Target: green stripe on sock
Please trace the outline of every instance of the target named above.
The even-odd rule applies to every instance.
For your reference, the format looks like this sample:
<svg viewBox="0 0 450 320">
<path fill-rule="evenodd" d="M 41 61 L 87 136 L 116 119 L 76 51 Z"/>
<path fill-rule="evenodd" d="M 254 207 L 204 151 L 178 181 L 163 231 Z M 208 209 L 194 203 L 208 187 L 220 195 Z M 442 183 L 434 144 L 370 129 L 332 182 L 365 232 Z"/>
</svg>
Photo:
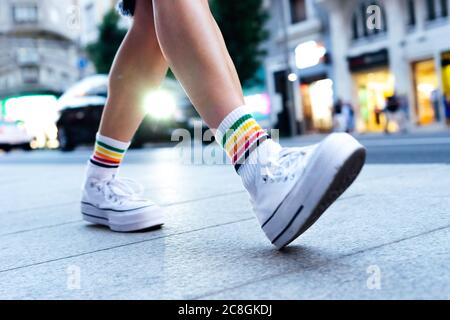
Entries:
<svg viewBox="0 0 450 320">
<path fill-rule="evenodd" d="M 100 141 L 95 142 L 100 146 L 111 151 L 121 153 L 125 153 L 125 150 L 123 150 L 116 148 L 110 146 Z"/>
<path fill-rule="evenodd" d="M 234 123 L 232 127 L 228 130 L 227 131 L 223 138 L 222 144 L 224 148 L 229 137 L 227 133 L 231 131 L 233 132 L 234 131 L 238 129 L 243 123 L 252 118 L 253 118 L 253 116 L 249 114 L 247 114 Z"/>
</svg>

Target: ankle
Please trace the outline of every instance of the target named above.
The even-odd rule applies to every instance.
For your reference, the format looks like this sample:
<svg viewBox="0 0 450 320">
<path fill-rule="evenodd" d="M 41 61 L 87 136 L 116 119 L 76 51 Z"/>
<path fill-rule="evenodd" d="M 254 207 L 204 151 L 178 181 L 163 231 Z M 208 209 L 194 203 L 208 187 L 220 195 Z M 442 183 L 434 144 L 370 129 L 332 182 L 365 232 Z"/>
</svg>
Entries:
<svg viewBox="0 0 450 320">
<path fill-rule="evenodd" d="M 255 184 L 255 182 L 260 173 L 261 166 L 268 162 L 269 159 L 274 157 L 278 155 L 282 148 L 279 144 L 274 141 L 270 139 L 263 142 L 249 157 L 241 166 L 238 173 L 241 178 L 245 188 L 248 190 L 252 188 Z"/>
</svg>

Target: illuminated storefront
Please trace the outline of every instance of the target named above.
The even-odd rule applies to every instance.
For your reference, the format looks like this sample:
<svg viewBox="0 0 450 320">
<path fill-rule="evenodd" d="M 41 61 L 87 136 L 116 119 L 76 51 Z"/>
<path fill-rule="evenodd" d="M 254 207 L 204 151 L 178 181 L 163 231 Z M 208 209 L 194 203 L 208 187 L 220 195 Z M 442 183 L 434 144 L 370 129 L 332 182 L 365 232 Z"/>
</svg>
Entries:
<svg viewBox="0 0 450 320">
<path fill-rule="evenodd" d="M 388 66 L 388 54 L 387 50 L 382 50 L 377 52 L 365 54 L 360 56 L 349 58 L 349 64 L 352 75 L 354 91 L 354 100 L 357 104 L 355 107 L 357 117 L 356 122 L 357 130 L 361 132 L 380 132 L 384 130 L 385 126 L 385 118 L 382 111 L 385 107 L 386 99 L 394 94 L 395 88 L 395 79 Z"/>
<path fill-rule="evenodd" d="M 441 60 L 442 72 L 443 94 L 443 99 L 445 116 L 447 124 L 449 124 L 450 126 L 450 51 L 442 53 Z"/>
<path fill-rule="evenodd" d="M 441 95 L 438 89 L 439 87 L 439 81 L 436 72 L 436 66 L 434 60 L 430 59 L 413 63 L 414 86 L 415 92 L 415 109 L 417 117 L 417 123 L 420 125 L 427 125 L 433 123 L 440 118 L 440 103 Z"/>
<path fill-rule="evenodd" d="M 333 99 L 333 82 L 329 79 L 323 79 L 307 83 L 301 83 L 300 89 L 302 98 L 303 112 L 306 130 L 309 131 L 328 131 L 332 130 L 333 124 L 332 115 Z"/>
<path fill-rule="evenodd" d="M 357 130 L 364 132 L 375 132 L 384 130 L 385 126 L 385 118 L 382 112 L 386 103 L 386 99 L 394 94 L 394 77 L 387 68 L 383 68 L 361 73 L 357 73 L 353 75 L 357 96 L 359 115 L 357 122 Z"/>
<path fill-rule="evenodd" d="M 295 50 L 296 65 L 299 71 L 299 97 L 301 100 L 300 106 L 303 117 L 304 128 L 306 132 L 328 132 L 333 128 L 332 111 L 334 97 L 333 86 L 333 82 L 329 77 L 327 49 L 322 41 L 308 41 L 298 45 Z"/>
</svg>

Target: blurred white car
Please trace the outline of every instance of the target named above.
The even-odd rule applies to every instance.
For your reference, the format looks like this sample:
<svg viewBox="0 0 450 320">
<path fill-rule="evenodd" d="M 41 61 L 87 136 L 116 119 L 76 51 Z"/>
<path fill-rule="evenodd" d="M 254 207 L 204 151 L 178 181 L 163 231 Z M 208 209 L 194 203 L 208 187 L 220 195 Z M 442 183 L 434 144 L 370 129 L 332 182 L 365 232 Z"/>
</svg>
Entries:
<svg viewBox="0 0 450 320">
<path fill-rule="evenodd" d="M 0 149 L 7 151 L 11 150 L 13 148 L 20 148 L 26 150 L 31 150 L 31 142 L 33 141 L 33 137 L 29 135 L 24 125 L 19 122 L 15 122 L 7 121 L 0 120 Z"/>
</svg>

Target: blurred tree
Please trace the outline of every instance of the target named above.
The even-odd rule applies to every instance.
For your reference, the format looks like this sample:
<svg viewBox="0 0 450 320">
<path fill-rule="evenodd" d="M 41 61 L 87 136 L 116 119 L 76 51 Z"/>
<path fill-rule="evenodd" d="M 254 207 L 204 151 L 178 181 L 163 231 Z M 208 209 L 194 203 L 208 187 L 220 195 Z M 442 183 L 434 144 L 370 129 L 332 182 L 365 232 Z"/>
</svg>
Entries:
<svg viewBox="0 0 450 320">
<path fill-rule="evenodd" d="M 244 86 L 250 86 L 258 83 L 261 80 L 257 77 L 257 73 L 261 66 L 263 58 L 266 52 L 261 49 L 261 43 L 269 37 L 265 25 L 268 17 L 268 13 L 262 6 L 263 0 L 244 0 L 240 1 L 218 0 L 211 0 L 211 8 L 227 44 L 228 49 L 237 69 L 240 78 Z M 87 51 L 95 66 L 98 73 L 109 73 L 112 64 L 116 53 L 126 33 L 125 29 L 120 28 L 119 23 L 120 16 L 113 8 L 105 16 L 99 28 L 99 37 L 97 41 L 86 48 Z M 171 76 L 170 70 L 168 75 Z"/>
<path fill-rule="evenodd" d="M 89 56 L 92 60 L 98 73 L 108 74 L 111 68 L 115 55 L 121 44 L 121 43 L 125 36 L 127 31 L 119 26 L 119 21 L 120 17 L 114 8 L 105 15 L 101 24 L 99 27 L 99 36 L 96 42 L 87 46 L 86 50 Z"/>
<path fill-rule="evenodd" d="M 262 60 L 266 53 L 261 47 L 261 43 L 267 39 L 269 34 L 264 26 L 268 18 L 268 14 L 262 5 L 264 0 L 243 0 L 239 1 L 221 0 L 211 0 L 211 8 L 225 39 L 228 49 L 236 67 L 241 80 L 244 86 L 250 86 L 256 84 L 260 81 L 257 75 L 257 71 L 261 68 Z"/>
</svg>

